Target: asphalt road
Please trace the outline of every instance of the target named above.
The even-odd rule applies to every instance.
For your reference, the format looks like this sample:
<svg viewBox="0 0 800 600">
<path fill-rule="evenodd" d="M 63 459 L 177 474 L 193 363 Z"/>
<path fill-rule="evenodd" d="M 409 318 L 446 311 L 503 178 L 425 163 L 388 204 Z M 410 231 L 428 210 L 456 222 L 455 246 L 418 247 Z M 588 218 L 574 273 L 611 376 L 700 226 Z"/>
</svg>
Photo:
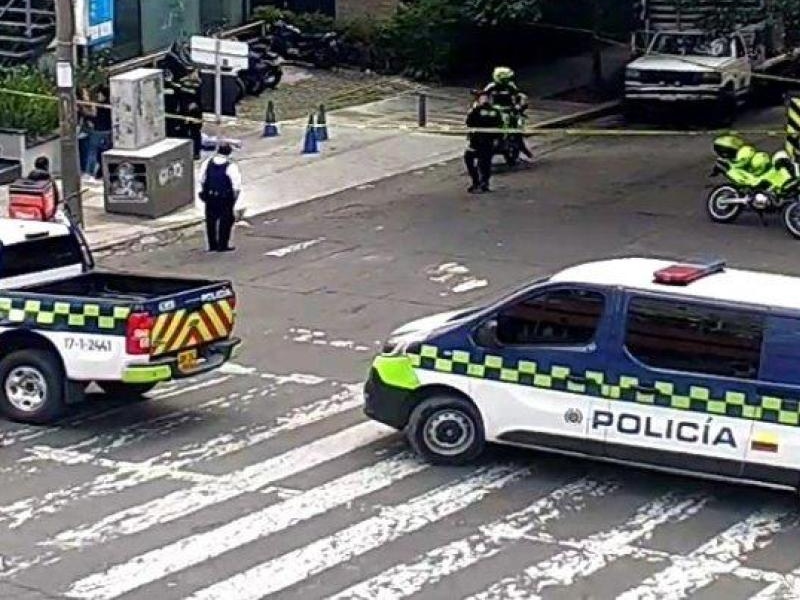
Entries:
<svg viewBox="0 0 800 600">
<path fill-rule="evenodd" d="M 799 597 L 800 511 L 793 495 L 496 447 L 474 468 L 429 468 L 408 454 L 402 436 L 364 419 L 358 390 L 372 357 L 390 330 L 410 319 L 479 302 L 552 270 L 580 261 L 620 255 L 723 256 L 734 265 L 800 274 L 797 245 L 775 221 L 767 228 L 749 217 L 732 226 L 713 225 L 705 216 L 703 200 L 712 158 L 709 138 L 654 138 L 560 141 L 529 168 L 498 175 L 492 195 L 468 196 L 461 164 L 442 165 L 263 217 L 236 231 L 236 254 L 207 255 L 200 238 L 105 259 L 106 267 L 233 279 L 239 295 L 238 333 L 247 343 L 237 363 L 216 374 L 159 388 L 149 401 L 133 404 L 96 400 L 56 427 L 36 428 L 0 423 L 0 598 L 283 598 L 555 598 L 760 598 Z M 751 114 L 749 124 L 768 123 L 775 113 Z"/>
</svg>

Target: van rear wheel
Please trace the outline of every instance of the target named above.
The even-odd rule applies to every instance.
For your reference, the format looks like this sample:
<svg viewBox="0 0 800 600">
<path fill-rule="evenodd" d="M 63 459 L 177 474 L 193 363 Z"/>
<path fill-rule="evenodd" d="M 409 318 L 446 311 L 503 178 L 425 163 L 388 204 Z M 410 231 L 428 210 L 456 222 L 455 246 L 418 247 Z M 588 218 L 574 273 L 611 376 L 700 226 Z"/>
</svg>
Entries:
<svg viewBox="0 0 800 600">
<path fill-rule="evenodd" d="M 430 463 L 438 465 L 463 465 L 472 462 L 483 452 L 485 445 L 485 435 L 482 420 L 478 411 L 470 402 L 456 396 L 438 395 L 422 401 L 413 411 L 406 429 L 406 433 L 410 444 L 416 453 Z"/>
</svg>

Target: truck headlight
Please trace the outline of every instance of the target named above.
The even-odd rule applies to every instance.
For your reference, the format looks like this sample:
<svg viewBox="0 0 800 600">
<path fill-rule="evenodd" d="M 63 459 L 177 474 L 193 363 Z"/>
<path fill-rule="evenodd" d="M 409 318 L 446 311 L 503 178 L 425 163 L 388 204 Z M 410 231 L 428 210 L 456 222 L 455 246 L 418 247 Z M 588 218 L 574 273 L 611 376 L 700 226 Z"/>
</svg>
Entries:
<svg viewBox="0 0 800 600">
<path fill-rule="evenodd" d="M 714 84 L 722 82 L 722 74 L 717 72 L 707 72 L 702 74 L 702 83 L 712 83 Z"/>
<path fill-rule="evenodd" d="M 637 69 L 628 68 L 625 75 L 626 79 L 631 80 L 641 80 L 641 71 Z"/>
</svg>

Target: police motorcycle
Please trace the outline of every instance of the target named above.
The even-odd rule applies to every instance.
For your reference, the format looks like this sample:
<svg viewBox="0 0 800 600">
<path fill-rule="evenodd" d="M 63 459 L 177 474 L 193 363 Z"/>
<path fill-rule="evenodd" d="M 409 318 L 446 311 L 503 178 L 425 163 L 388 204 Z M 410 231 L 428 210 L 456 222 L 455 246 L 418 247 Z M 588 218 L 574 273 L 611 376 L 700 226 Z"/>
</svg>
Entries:
<svg viewBox="0 0 800 600">
<path fill-rule="evenodd" d="M 516 88 L 514 81 L 515 75 L 513 70 L 507 67 L 496 67 L 492 74 L 492 83 L 486 86 L 483 91 L 491 95 L 493 106 L 502 113 L 504 123 L 503 130 L 524 130 L 527 120 L 528 98 Z M 524 144 L 524 137 L 521 132 L 509 131 L 499 136 L 495 147 L 495 155 L 503 156 L 508 166 L 513 168 L 518 163 Z"/>
<path fill-rule="evenodd" d="M 249 43 L 248 68 L 239 72 L 239 77 L 242 81 L 248 94 L 259 97 L 266 89 L 276 89 L 283 76 L 282 59 L 277 53 L 270 51 L 268 45 L 263 43 Z"/>
<path fill-rule="evenodd" d="M 758 151 L 736 136 L 727 135 L 716 138 L 714 146 L 717 159 L 711 176 L 723 175 L 728 181 L 716 186 L 708 195 L 706 206 L 710 218 L 717 223 L 730 223 L 737 219 L 744 209 L 754 211 L 765 224 L 764 215 L 781 213 L 784 225 L 793 237 L 800 239 L 800 174 L 796 165 L 785 151 L 778 151 L 771 158 L 768 153 Z"/>
<path fill-rule="evenodd" d="M 282 20 L 278 20 L 270 28 L 269 36 L 270 44 L 269 49 L 285 59 L 310 63 L 319 68 L 328 69 L 336 65 L 339 61 L 341 43 L 339 38 L 339 34 L 335 32 L 329 32 L 317 34 L 310 34 L 304 33 L 298 28 Z"/>
</svg>

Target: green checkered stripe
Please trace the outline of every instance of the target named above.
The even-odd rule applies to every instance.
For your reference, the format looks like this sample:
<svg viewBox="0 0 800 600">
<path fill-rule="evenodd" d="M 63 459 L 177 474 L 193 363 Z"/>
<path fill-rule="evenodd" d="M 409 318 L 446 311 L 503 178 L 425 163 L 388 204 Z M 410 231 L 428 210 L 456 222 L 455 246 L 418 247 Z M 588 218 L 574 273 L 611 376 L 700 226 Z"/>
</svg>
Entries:
<svg viewBox="0 0 800 600">
<path fill-rule="evenodd" d="M 0 326 L 26 326 L 34 329 L 57 330 L 74 330 L 107 334 L 124 334 L 126 321 L 131 311 L 128 307 L 101 305 L 93 303 L 76 303 L 56 301 L 44 301 L 21 298 L 0 298 Z"/>
<path fill-rule="evenodd" d="M 574 371 L 570 367 L 552 364 L 548 366 L 531 361 L 520 360 L 514 366 L 499 356 L 486 355 L 481 362 L 474 362 L 469 352 L 455 350 L 445 353 L 431 345 L 421 345 L 407 352 L 412 364 L 416 368 L 557 391 L 562 391 L 625 402 L 678 409 L 687 411 L 795 426 L 800 425 L 800 402 L 796 399 L 756 395 L 738 391 L 726 391 L 724 396 L 714 395 L 709 388 L 697 386 L 681 386 L 665 381 L 641 381 L 635 377 L 621 376 L 614 382 L 601 371 Z"/>
</svg>

